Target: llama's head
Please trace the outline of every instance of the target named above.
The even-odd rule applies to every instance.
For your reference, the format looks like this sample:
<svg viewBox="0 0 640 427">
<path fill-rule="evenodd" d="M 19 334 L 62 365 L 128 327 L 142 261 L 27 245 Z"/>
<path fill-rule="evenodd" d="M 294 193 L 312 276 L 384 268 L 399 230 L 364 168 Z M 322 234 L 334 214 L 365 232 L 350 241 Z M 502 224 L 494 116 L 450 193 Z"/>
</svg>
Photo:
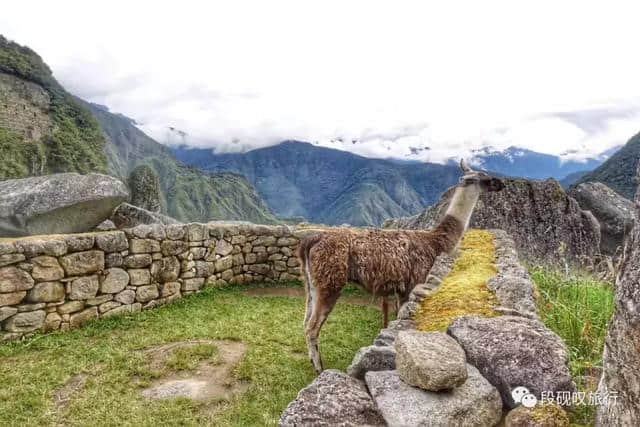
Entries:
<svg viewBox="0 0 640 427">
<path fill-rule="evenodd" d="M 477 185 L 480 190 L 484 192 L 495 192 L 500 191 L 505 187 L 504 182 L 500 179 L 489 175 L 483 172 L 475 171 L 470 168 L 463 158 L 460 163 L 460 166 L 463 172 L 463 176 L 460 179 L 460 185 L 465 186 Z"/>
</svg>

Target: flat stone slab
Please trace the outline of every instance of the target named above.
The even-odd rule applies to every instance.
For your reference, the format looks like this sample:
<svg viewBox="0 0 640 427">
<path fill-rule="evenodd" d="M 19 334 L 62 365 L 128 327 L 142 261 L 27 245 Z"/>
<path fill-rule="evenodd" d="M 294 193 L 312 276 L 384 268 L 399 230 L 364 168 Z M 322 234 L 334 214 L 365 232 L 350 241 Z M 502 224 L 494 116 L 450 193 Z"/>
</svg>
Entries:
<svg viewBox="0 0 640 427">
<path fill-rule="evenodd" d="M 42 234 L 71 233 L 85 232 L 91 230 L 111 215 L 113 209 L 128 198 L 128 190 L 122 182 L 110 176 L 99 174 L 82 175 L 75 173 L 63 173 L 50 175 L 8 180 L 0 182 L 0 236 L 20 236 Z"/>
<path fill-rule="evenodd" d="M 378 409 L 390 427 L 401 427 L 418 426 L 441 427 L 463 426 L 468 427 L 484 427 L 497 425 L 502 416 L 502 401 L 498 392 L 473 366 L 467 365 L 468 379 L 464 384 L 450 391 L 436 392 L 425 391 L 411 386 L 402 381 L 396 371 L 390 371 L 368 372 L 364 378 Z"/>
<path fill-rule="evenodd" d="M 455 338 L 465 351 L 468 362 L 474 365 L 490 383 L 498 388 L 506 405 L 513 408 L 517 405 L 511 395 L 513 389 L 520 386 L 525 387 L 540 400 L 542 392 L 575 392 L 576 388 L 568 368 L 569 354 L 562 339 L 537 320 L 518 316 L 502 316 L 490 318 L 475 316 L 466 316 L 458 319 L 449 327 L 448 333 Z"/>
</svg>

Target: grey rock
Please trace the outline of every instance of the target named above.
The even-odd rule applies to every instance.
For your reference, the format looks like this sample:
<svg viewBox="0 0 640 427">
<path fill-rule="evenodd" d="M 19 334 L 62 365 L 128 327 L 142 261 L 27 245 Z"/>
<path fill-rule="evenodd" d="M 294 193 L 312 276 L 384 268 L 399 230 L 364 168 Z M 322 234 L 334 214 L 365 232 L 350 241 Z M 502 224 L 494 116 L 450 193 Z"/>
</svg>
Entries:
<svg viewBox="0 0 640 427">
<path fill-rule="evenodd" d="M 94 230 L 99 232 L 106 231 L 112 231 L 117 229 L 116 224 L 115 226 L 114 222 L 109 219 L 107 219 L 102 222 L 96 226 Z"/>
<path fill-rule="evenodd" d="M 528 260 L 557 264 L 567 260 L 573 263 L 579 263 L 582 258 L 591 258 L 600 254 L 600 226 L 594 216 L 588 211 L 583 210 L 575 199 L 569 197 L 559 183 L 555 180 L 539 181 L 531 181 L 523 179 L 504 179 L 505 187 L 502 191 L 482 194 L 470 221 L 470 227 L 482 229 L 502 229 L 513 237 L 519 254 Z M 425 229 L 433 228 L 442 218 L 451 199 L 454 187 L 446 191 L 438 203 L 416 216 L 389 220 L 384 223 L 384 227 L 391 228 Z"/>
<path fill-rule="evenodd" d="M 189 247 L 188 243 L 180 240 L 166 240 L 161 243 L 161 250 L 164 256 L 178 255 L 187 251 Z"/>
<path fill-rule="evenodd" d="M 67 255 L 60 258 L 60 263 L 68 276 L 82 275 L 102 271 L 105 265 L 104 258 L 104 252 L 96 250 L 92 250 L 90 251 L 78 252 Z"/>
<path fill-rule="evenodd" d="M 132 290 L 126 289 L 128 290 L 124 290 L 116 295 L 115 296 L 114 300 L 123 304 L 130 304 L 134 302 L 136 293 Z"/>
<path fill-rule="evenodd" d="M 117 253 L 110 253 L 106 254 L 105 259 L 105 266 L 108 268 L 117 267 L 121 267 L 124 263 L 124 258 L 121 254 L 116 252 Z"/>
<path fill-rule="evenodd" d="M 296 399 L 288 405 L 281 417 L 279 425 L 283 427 L 322 426 L 330 427 L 337 426 L 385 426 L 384 421 L 376 409 L 375 405 L 363 382 L 336 370 L 325 370 L 309 385 L 300 391 Z"/>
<path fill-rule="evenodd" d="M 640 205 L 640 190 L 636 196 L 635 225 L 628 239 L 619 277 L 616 284 L 615 295 L 616 309 L 609 325 L 603 358 L 603 372 L 598 389 L 601 396 L 611 392 L 617 392 L 617 399 L 609 399 L 597 408 L 596 426 L 635 426 L 640 425 L 640 355 L 638 351 L 640 347 L 640 223 L 637 210 Z M 640 167 L 637 174 L 640 178 Z"/>
<path fill-rule="evenodd" d="M 374 399 L 377 407 L 389 426 L 394 427 L 422 426 L 435 427 L 469 426 L 485 427 L 497 425 L 502 416 L 502 403 L 499 392 L 472 366 L 467 365 L 468 379 L 461 386 L 449 391 L 439 392 L 430 392 L 413 387 L 403 382 L 395 371 L 388 371 L 370 372 L 366 374 L 365 379 L 370 392 Z"/>
<path fill-rule="evenodd" d="M 153 300 L 159 297 L 159 293 L 158 289 L 156 285 L 146 285 L 140 286 L 136 289 L 136 301 L 143 303 Z"/>
<path fill-rule="evenodd" d="M 25 260 L 27 258 L 23 255 L 25 254 L 16 253 L 13 253 L 9 254 L 4 254 L 0 255 L 0 267 L 2 267 L 20 262 Z"/>
<path fill-rule="evenodd" d="M 99 281 L 97 275 L 90 276 L 81 277 L 72 281 L 70 287 L 69 299 L 73 300 L 84 300 L 96 297 L 99 287 Z"/>
<path fill-rule="evenodd" d="M 522 405 L 510 411 L 505 418 L 504 427 L 567 427 L 571 426 L 569 417 L 564 410 L 555 404 L 546 404 L 542 409 L 539 405 L 533 408 L 528 408 Z"/>
<path fill-rule="evenodd" d="M 536 292 L 535 287 L 527 271 L 522 265 L 519 260 L 514 241 L 509 237 L 507 233 L 501 230 L 491 230 L 495 240 L 498 274 L 488 281 L 487 287 L 494 292 L 500 304 L 500 309 L 505 313 L 511 312 L 528 317 L 537 318 L 536 297 Z"/>
<path fill-rule="evenodd" d="M 26 291 L 17 291 L 19 292 L 0 293 L 0 306 L 8 306 L 15 305 L 19 303 L 23 300 L 27 293 Z"/>
<path fill-rule="evenodd" d="M 154 213 L 160 212 L 160 185 L 159 178 L 154 169 L 147 165 L 138 165 L 131 173 L 128 180 L 129 187 L 131 191 L 131 204 Z"/>
<path fill-rule="evenodd" d="M 356 354 L 351 364 L 347 369 L 347 374 L 362 380 L 367 372 L 374 371 L 393 370 L 396 366 L 396 352 L 394 348 L 390 346 L 374 346 L 361 347 Z"/>
<path fill-rule="evenodd" d="M 178 279 L 180 272 L 180 263 L 175 256 L 169 256 L 153 262 L 150 272 L 153 278 L 157 281 L 161 283 L 174 281 Z"/>
<path fill-rule="evenodd" d="M 517 406 L 511 396 L 512 390 L 519 386 L 525 386 L 540 400 L 542 392 L 575 392 L 576 388 L 568 369 L 569 356 L 563 340 L 537 320 L 515 316 L 502 316 L 491 318 L 468 316 L 457 319 L 449 328 L 448 333 L 455 338 L 465 351 L 468 362 L 478 368 L 484 377 L 499 390 L 506 405 L 511 408 Z"/>
<path fill-rule="evenodd" d="M 71 315 L 69 322 L 71 327 L 77 327 L 90 320 L 98 316 L 98 307 L 92 307 L 75 314 Z"/>
<path fill-rule="evenodd" d="M 184 291 L 190 291 L 199 290 L 203 286 L 205 279 L 203 278 L 193 278 L 189 279 L 186 279 L 183 281 L 181 289 Z"/>
<path fill-rule="evenodd" d="M 161 252 L 160 244 L 158 241 L 151 239 L 131 239 L 129 242 L 129 250 L 131 254 L 143 254 L 155 252 Z"/>
<path fill-rule="evenodd" d="M 34 285 L 34 281 L 28 273 L 20 269 L 13 266 L 0 268 L 0 293 L 22 291 L 31 289 Z"/>
<path fill-rule="evenodd" d="M 0 307 L 0 322 L 17 313 L 18 309 L 14 307 L 10 307 L 6 306 L 4 307 Z"/>
<path fill-rule="evenodd" d="M 16 314 L 5 321 L 4 325 L 4 329 L 9 332 L 22 333 L 31 332 L 40 329 L 43 325 L 46 315 L 45 310 L 39 310 L 37 311 L 33 311 Z"/>
<path fill-rule="evenodd" d="M 70 301 L 60 305 L 57 309 L 58 313 L 61 314 L 68 314 L 80 311 L 81 310 L 85 307 L 85 302 L 83 301 Z"/>
<path fill-rule="evenodd" d="M 64 271 L 55 257 L 47 256 L 41 256 L 30 259 L 30 261 L 33 265 L 31 275 L 35 280 L 42 281 L 53 281 L 62 279 L 64 276 Z"/>
<path fill-rule="evenodd" d="M 606 254 L 613 255 L 619 247 L 622 247 L 625 236 L 633 227 L 634 209 L 633 202 L 627 199 L 602 183 L 598 182 L 586 182 L 574 187 L 569 191 L 569 195 L 577 201 L 582 209 L 590 211 L 596 218 L 600 224 L 601 236 L 601 251 Z"/>
<path fill-rule="evenodd" d="M 125 233 L 121 231 L 111 231 L 113 232 L 108 232 L 97 234 L 95 238 L 97 247 L 105 252 L 111 253 L 112 252 L 119 252 L 125 250 L 127 250 L 129 245 Z"/>
<path fill-rule="evenodd" d="M 149 284 L 151 280 L 151 276 L 149 270 L 145 269 L 129 269 L 128 273 L 130 277 L 130 284 L 133 286 L 137 286 L 142 285 Z"/>
<path fill-rule="evenodd" d="M 395 341 L 395 348 L 397 353 L 396 364 L 397 373 L 403 381 L 410 385 L 429 391 L 438 391 L 452 389 L 461 385 L 467 380 L 466 358 L 464 351 L 453 338 L 441 332 L 426 333 L 418 331 L 401 331 Z"/>
<path fill-rule="evenodd" d="M 120 268 L 113 268 L 105 270 L 105 275 L 101 278 L 100 285 L 100 292 L 105 293 L 118 293 L 124 289 L 129 283 L 129 274 L 124 270 Z"/>
<path fill-rule="evenodd" d="M 95 239 L 94 235 L 90 234 L 79 234 L 77 235 L 71 235 L 66 237 L 65 240 L 69 252 L 85 251 L 91 249 L 95 243 Z"/>
<path fill-rule="evenodd" d="M 215 253 L 224 257 L 225 256 L 229 255 L 233 250 L 233 245 L 230 243 L 224 240 L 219 240 L 216 245 L 215 249 Z"/>
<path fill-rule="evenodd" d="M 124 258 L 124 263 L 127 268 L 142 268 L 150 266 L 152 262 L 152 255 L 145 253 L 143 254 L 133 254 L 128 256 Z"/>
<path fill-rule="evenodd" d="M 163 225 L 176 224 L 180 224 L 179 221 L 167 216 L 140 208 L 127 203 L 122 203 L 117 208 L 109 219 L 115 224 L 118 229 L 131 228 L 141 225 L 159 224 Z"/>
<path fill-rule="evenodd" d="M 91 230 L 112 214 L 114 208 L 128 198 L 128 191 L 122 182 L 110 176 L 98 174 L 81 175 L 76 173 L 64 173 L 51 175 L 0 181 L 0 235 L 13 236 L 85 232 Z"/>
<path fill-rule="evenodd" d="M 181 286 L 182 285 L 178 282 L 167 282 L 160 285 L 161 289 L 161 297 L 166 297 L 174 295 L 179 293 Z"/>
<path fill-rule="evenodd" d="M 55 302 L 62 301 L 65 296 L 65 292 L 64 285 L 60 282 L 55 281 L 53 282 L 45 282 L 37 283 L 29 292 L 27 298 L 28 301 L 33 303 L 48 302 Z"/>
</svg>

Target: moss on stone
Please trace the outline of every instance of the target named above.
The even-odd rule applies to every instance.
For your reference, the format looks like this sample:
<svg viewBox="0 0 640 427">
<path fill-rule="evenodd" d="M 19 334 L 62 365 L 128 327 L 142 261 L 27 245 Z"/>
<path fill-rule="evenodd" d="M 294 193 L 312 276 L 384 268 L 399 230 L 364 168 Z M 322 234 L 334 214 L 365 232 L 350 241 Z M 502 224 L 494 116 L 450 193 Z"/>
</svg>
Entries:
<svg viewBox="0 0 640 427">
<path fill-rule="evenodd" d="M 466 233 L 460 245 L 460 254 L 453 266 L 451 271 L 444 280 L 437 292 L 424 300 L 415 318 L 418 329 L 424 331 L 444 331 L 457 318 L 468 315 L 478 315 L 488 317 L 493 317 L 499 314 L 493 310 L 498 304 L 496 296 L 487 287 L 488 281 L 498 273 L 495 263 L 495 248 L 494 237 L 490 232 L 482 230 L 471 230 Z"/>
</svg>

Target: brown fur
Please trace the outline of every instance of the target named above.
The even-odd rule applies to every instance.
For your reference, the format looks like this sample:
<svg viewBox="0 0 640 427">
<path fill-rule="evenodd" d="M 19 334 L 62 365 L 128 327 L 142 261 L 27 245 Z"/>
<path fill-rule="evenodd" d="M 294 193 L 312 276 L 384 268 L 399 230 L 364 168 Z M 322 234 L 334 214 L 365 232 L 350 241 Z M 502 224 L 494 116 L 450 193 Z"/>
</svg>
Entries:
<svg viewBox="0 0 640 427">
<path fill-rule="evenodd" d="M 464 225 L 453 216 L 446 216 L 437 228 L 431 231 L 420 231 L 406 230 L 388 231 L 370 230 L 364 231 L 352 230 L 330 231 L 306 237 L 300 243 L 298 250 L 307 298 L 307 307 L 305 319 L 305 332 L 311 347 L 317 352 L 317 337 L 321 327 L 337 301 L 343 288 L 348 281 L 358 284 L 374 295 L 385 297 L 396 294 L 404 301 L 416 285 L 424 282 L 438 255 L 454 250 L 464 230 Z M 320 358 L 310 349 L 310 355 L 318 372 L 322 369 Z"/>
</svg>

